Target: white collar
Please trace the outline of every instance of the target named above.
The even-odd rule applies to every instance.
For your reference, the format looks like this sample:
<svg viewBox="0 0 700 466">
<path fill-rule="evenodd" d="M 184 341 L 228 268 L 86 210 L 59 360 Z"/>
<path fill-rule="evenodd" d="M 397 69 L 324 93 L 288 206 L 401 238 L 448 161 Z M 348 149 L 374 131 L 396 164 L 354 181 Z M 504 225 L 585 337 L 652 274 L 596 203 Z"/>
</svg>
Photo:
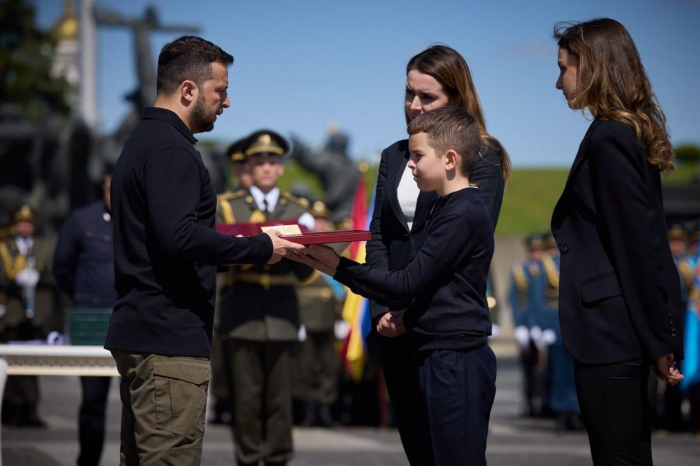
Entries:
<svg viewBox="0 0 700 466">
<path fill-rule="evenodd" d="M 21 255 L 27 256 L 32 248 L 33 246 L 33 238 L 31 237 L 24 238 L 18 235 L 15 239 L 15 242 Z"/>
<path fill-rule="evenodd" d="M 251 186 L 250 193 L 253 197 L 257 205 L 260 210 L 264 210 L 264 200 L 267 200 L 267 207 L 269 212 L 273 212 L 280 196 L 280 190 L 276 187 L 271 190 L 266 194 L 264 193 L 258 188 L 254 186 Z"/>
</svg>

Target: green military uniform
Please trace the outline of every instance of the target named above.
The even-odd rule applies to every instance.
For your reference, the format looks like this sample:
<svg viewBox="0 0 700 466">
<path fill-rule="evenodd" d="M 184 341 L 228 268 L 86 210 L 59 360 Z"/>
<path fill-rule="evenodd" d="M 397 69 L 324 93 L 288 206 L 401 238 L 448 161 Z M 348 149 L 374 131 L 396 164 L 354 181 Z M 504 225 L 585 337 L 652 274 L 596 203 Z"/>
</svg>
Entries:
<svg viewBox="0 0 700 466">
<path fill-rule="evenodd" d="M 0 337 L 3 342 L 45 339 L 51 329 L 55 328 L 57 324 L 54 314 L 55 289 L 51 266 L 54 245 L 39 236 L 31 236 L 25 239 L 14 235 L 0 240 L 0 298 L 3 302 L 3 313 L 0 317 Z M 37 426 L 43 425 L 36 415 L 36 406 L 39 400 L 38 382 L 36 376 L 10 376 L 7 381 L 4 397 L 3 420 L 6 424 Z M 33 222 L 36 216 L 35 212 L 28 206 L 23 206 L 13 214 L 13 221 L 27 220 Z M 34 269 L 38 275 L 38 280 L 34 287 L 23 286 L 21 276 L 23 271 Z"/>
<path fill-rule="evenodd" d="M 231 412 L 230 395 L 225 374 L 226 372 L 224 361 L 223 348 L 223 340 L 218 330 L 220 321 L 221 298 L 217 294 L 214 321 L 214 332 L 212 340 L 210 364 L 212 377 L 210 384 L 210 391 L 214 399 L 214 417 L 209 421 L 213 424 L 229 424 Z M 242 138 L 231 144 L 227 149 L 226 154 L 234 165 L 245 162 L 245 148 L 246 138 Z M 224 274 L 217 274 L 217 293 L 219 293 L 223 287 L 225 278 Z M 225 223 L 222 216 L 220 208 L 216 219 L 217 223 Z M 230 196 L 231 193 L 226 193 L 225 196 Z"/>
<path fill-rule="evenodd" d="M 243 464 L 255 464 L 259 461 L 270 463 L 284 463 L 293 456 L 291 399 L 292 395 L 292 349 L 298 341 L 299 315 L 295 284 L 312 278 L 315 272 L 307 266 L 288 260 L 283 260 L 273 265 L 265 264 L 234 266 L 226 273 L 220 295 L 219 333 L 223 339 L 227 373 L 232 396 L 233 431 L 237 460 Z M 221 223 L 259 223 L 269 221 L 296 221 L 307 212 L 307 203 L 286 193 L 280 193 L 276 203 L 270 212 L 263 212 L 249 191 L 221 194 L 218 200 L 217 221 Z M 251 138 L 257 138 L 260 134 L 254 133 Z M 285 151 L 272 153 L 282 155 Z"/>
<path fill-rule="evenodd" d="M 342 297 L 337 295 L 330 282 L 330 277 L 318 274 L 317 278 L 310 283 L 298 287 L 298 292 L 301 322 L 305 329 L 306 338 L 302 341 L 299 352 L 297 377 L 295 385 L 295 398 L 306 403 L 303 425 L 311 426 L 317 424 L 327 426 L 330 422 L 329 406 L 337 400 L 341 363 L 340 357 L 335 348 L 334 323 L 342 317 Z"/>
</svg>

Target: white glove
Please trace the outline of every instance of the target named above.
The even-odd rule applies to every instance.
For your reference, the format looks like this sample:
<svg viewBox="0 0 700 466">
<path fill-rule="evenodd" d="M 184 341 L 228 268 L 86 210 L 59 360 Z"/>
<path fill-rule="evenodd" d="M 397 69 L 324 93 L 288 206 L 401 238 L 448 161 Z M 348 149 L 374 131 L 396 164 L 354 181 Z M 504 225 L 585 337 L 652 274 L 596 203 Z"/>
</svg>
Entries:
<svg viewBox="0 0 700 466">
<path fill-rule="evenodd" d="M 556 333 L 551 329 L 547 329 L 542 332 L 542 339 L 545 344 L 549 346 L 553 345 L 557 340 Z"/>
<path fill-rule="evenodd" d="M 48 334 L 47 339 L 47 344 L 50 345 L 64 345 L 66 342 L 65 336 L 59 332 L 57 331 L 53 331 Z"/>
<path fill-rule="evenodd" d="M 500 331 L 500 327 L 496 324 L 492 324 L 492 333 L 489 339 L 493 339 L 497 337 L 499 335 Z"/>
<path fill-rule="evenodd" d="M 543 349 L 545 345 L 544 341 L 542 339 L 542 331 L 540 327 L 538 326 L 533 326 L 530 330 L 530 336 L 533 342 L 534 342 L 538 349 Z"/>
<path fill-rule="evenodd" d="M 524 349 L 528 347 L 530 339 L 530 335 L 527 327 L 523 326 L 519 326 L 514 329 L 514 334 L 516 341 L 521 348 Z"/>
<path fill-rule="evenodd" d="M 298 332 L 298 339 L 300 342 L 304 342 L 307 338 L 307 334 L 304 324 L 300 325 Z"/>
<path fill-rule="evenodd" d="M 336 339 L 340 340 L 344 340 L 350 332 L 350 326 L 348 322 L 344 320 L 336 320 L 334 326 L 334 334 Z"/>
<path fill-rule="evenodd" d="M 15 280 L 17 284 L 24 288 L 36 286 L 37 282 L 38 284 L 40 274 L 36 269 L 26 268 L 17 274 Z"/>
</svg>

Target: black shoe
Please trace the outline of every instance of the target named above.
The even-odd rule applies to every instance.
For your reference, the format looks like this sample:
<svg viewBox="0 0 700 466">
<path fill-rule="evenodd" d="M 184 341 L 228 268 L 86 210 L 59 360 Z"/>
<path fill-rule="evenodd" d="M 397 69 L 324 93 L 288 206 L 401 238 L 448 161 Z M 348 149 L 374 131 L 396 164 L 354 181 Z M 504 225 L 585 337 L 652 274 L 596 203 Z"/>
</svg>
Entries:
<svg viewBox="0 0 700 466">
<path fill-rule="evenodd" d="M 329 404 L 320 404 L 318 409 L 318 413 L 316 421 L 316 425 L 320 427 L 329 428 L 334 427 L 335 423 L 333 419 L 331 413 Z"/>
<path fill-rule="evenodd" d="M 45 428 L 48 426 L 39 416 L 36 409 L 36 406 L 31 405 L 27 405 L 23 407 L 23 411 L 22 422 L 21 426 L 33 428 Z"/>
<path fill-rule="evenodd" d="M 586 430 L 585 427 L 578 414 L 572 413 L 568 413 L 566 421 L 566 430 L 573 432 L 582 432 Z"/>
<path fill-rule="evenodd" d="M 2 409 L 2 414 L 1 421 L 3 425 L 10 427 L 19 427 L 22 421 L 22 412 L 21 407 L 11 404 L 7 402 L 3 402 Z"/>
<path fill-rule="evenodd" d="M 259 462 L 258 461 L 247 463 L 249 462 L 244 462 L 239 459 L 237 459 L 237 466 L 258 466 L 259 464 Z"/>
<path fill-rule="evenodd" d="M 228 401 L 220 400 L 217 399 L 214 405 L 214 416 L 209 422 L 210 424 L 217 425 L 231 425 L 232 419 L 232 414 L 230 404 Z"/>
<path fill-rule="evenodd" d="M 288 461 L 271 462 L 273 461 L 265 461 L 264 464 L 266 466 L 286 466 L 287 462 Z"/>
</svg>

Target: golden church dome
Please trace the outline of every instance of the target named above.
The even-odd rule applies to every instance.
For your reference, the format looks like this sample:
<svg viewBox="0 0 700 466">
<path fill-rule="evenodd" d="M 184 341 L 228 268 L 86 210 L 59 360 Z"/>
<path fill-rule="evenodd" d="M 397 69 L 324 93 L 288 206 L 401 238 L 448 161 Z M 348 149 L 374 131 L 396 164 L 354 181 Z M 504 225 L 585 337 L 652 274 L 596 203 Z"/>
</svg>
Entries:
<svg viewBox="0 0 700 466">
<path fill-rule="evenodd" d="M 59 41 L 66 40 L 78 40 L 78 28 L 79 26 L 78 19 L 74 12 L 72 0 L 65 0 L 64 12 L 53 28 L 53 32 Z"/>
</svg>

